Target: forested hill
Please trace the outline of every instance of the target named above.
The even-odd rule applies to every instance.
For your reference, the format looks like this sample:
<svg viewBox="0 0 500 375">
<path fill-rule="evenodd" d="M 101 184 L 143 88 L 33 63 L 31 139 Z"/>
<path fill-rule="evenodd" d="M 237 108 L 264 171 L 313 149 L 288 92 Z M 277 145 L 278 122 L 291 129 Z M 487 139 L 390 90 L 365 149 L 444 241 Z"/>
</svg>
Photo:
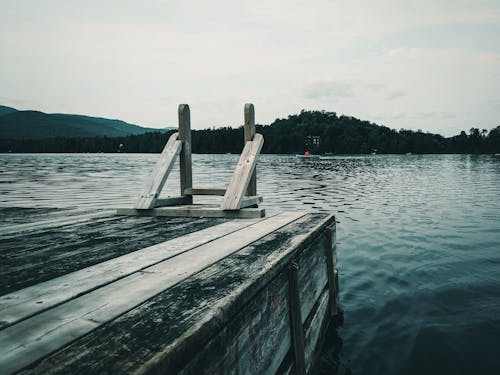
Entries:
<svg viewBox="0 0 500 375">
<path fill-rule="evenodd" d="M 446 138 L 441 135 L 403 130 L 398 131 L 348 116 L 337 116 L 335 112 L 315 111 L 304 111 L 284 119 L 278 119 L 269 125 L 257 125 L 257 131 L 263 135 L 265 140 L 262 153 L 302 153 L 307 149 L 312 152 L 322 154 L 328 153 L 339 154 L 388 153 L 500 153 L 500 126 L 489 131 L 472 128 L 453 137 Z M 123 137 L 89 137 L 81 139 L 59 137 L 41 140 L 14 140 L 0 139 L 0 152 L 161 152 L 171 132 L 167 133 L 154 132 L 140 135 L 131 135 Z M 196 153 L 240 153 L 243 146 L 243 128 L 227 128 L 192 130 L 192 150 Z M 319 148 L 306 144 L 309 137 L 319 137 Z"/>
<path fill-rule="evenodd" d="M 37 111 L 19 111 L 11 107 L 0 106 L 0 139 L 38 139 L 60 137 L 97 137 L 101 136 L 116 137 L 138 134 L 142 134 L 153 131 L 158 131 L 158 129 L 145 128 L 122 121 L 88 116 L 69 114 L 48 114 Z"/>
<path fill-rule="evenodd" d="M 454 137 L 446 138 L 440 135 L 401 129 L 399 131 L 348 116 L 337 116 L 335 112 L 315 111 L 303 111 L 299 114 L 290 116 L 286 119 L 278 119 L 268 127 L 259 127 L 258 131 L 262 133 L 265 139 L 264 152 L 289 153 L 305 150 L 305 141 L 308 136 L 320 136 L 320 144 L 317 152 L 321 154 L 326 153 L 344 154 L 387 153 L 496 153 L 500 152 L 500 126 L 488 132 L 484 129 L 471 128 Z"/>
<path fill-rule="evenodd" d="M 16 112 L 18 111 L 16 109 L 11 107 L 3 106 L 0 105 L 0 116 L 11 113 Z"/>
</svg>

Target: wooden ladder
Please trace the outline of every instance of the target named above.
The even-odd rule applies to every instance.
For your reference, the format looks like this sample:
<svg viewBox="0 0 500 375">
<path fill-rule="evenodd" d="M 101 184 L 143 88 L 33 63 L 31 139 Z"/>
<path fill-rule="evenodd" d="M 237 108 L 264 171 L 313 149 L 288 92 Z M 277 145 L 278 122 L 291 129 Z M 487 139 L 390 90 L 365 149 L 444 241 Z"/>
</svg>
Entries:
<svg viewBox="0 0 500 375">
<path fill-rule="evenodd" d="M 264 140 L 263 136 L 255 131 L 255 114 L 253 104 L 245 104 L 244 111 L 245 124 L 244 129 L 244 136 L 245 144 L 227 189 L 213 188 L 193 188 L 192 183 L 191 130 L 190 117 L 190 110 L 188 104 L 181 104 L 178 109 L 179 119 L 179 131 L 171 135 L 151 175 L 145 184 L 133 208 L 118 209 L 116 213 L 125 215 L 211 217 L 252 218 L 265 216 L 265 210 L 257 205 L 263 201 L 262 197 L 257 195 L 256 170 L 257 157 L 261 151 Z M 177 156 L 179 156 L 180 166 L 180 195 L 161 199 L 160 194 L 175 163 Z M 207 205 L 193 204 L 193 195 L 210 195 L 223 196 L 222 204 L 218 205 Z"/>
</svg>

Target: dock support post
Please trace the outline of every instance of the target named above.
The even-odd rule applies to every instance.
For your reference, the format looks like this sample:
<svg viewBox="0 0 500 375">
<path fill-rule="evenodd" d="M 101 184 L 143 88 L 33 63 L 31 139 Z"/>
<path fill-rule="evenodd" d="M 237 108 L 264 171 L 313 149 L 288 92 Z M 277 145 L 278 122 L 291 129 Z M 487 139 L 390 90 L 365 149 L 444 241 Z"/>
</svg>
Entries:
<svg viewBox="0 0 500 375">
<path fill-rule="evenodd" d="M 244 107 L 244 142 L 252 141 L 254 137 L 256 132 L 255 125 L 255 113 L 253 104 L 247 103 Z M 256 196 L 257 192 L 256 175 L 257 173 L 255 168 L 249 183 L 246 194 L 248 196 Z"/>
<path fill-rule="evenodd" d="M 180 154 L 180 183 L 181 195 L 186 197 L 185 204 L 192 204 L 193 199 L 191 194 L 186 194 L 186 189 L 192 189 L 192 163 L 191 140 L 190 111 L 188 104 L 180 104 L 178 108 L 178 113 L 179 123 L 178 127 L 179 137 L 182 143 L 182 148 Z"/>
<path fill-rule="evenodd" d="M 337 307 L 338 285 L 338 274 L 335 268 L 335 263 L 334 254 L 336 245 L 335 242 L 335 226 L 325 228 L 326 244 L 325 253 L 326 257 L 327 273 L 328 278 L 329 298 L 329 302 L 331 318 L 337 315 Z"/>
<path fill-rule="evenodd" d="M 295 373 L 298 375 L 306 375 L 305 355 L 304 334 L 302 322 L 298 276 L 298 271 L 299 265 L 295 262 L 291 262 L 289 269 L 289 297 L 291 321 L 292 341 L 295 363 Z"/>
</svg>

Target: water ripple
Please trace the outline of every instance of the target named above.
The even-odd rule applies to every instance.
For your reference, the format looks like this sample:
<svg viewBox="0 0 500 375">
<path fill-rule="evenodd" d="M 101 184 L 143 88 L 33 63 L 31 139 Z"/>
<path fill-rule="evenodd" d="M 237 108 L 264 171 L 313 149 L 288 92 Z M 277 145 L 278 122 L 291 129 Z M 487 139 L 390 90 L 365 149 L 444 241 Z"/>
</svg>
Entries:
<svg viewBox="0 0 500 375">
<path fill-rule="evenodd" d="M 289 155 L 262 155 L 258 163 L 258 190 L 269 213 L 284 209 L 335 212 L 338 223 L 338 252 L 341 290 L 340 299 L 345 312 L 345 323 L 339 332 L 343 341 L 342 358 L 354 373 L 384 374 L 409 373 L 494 373 L 500 366 L 497 354 L 500 343 L 500 255 L 500 158 L 492 156 L 448 155 L 336 156 L 313 161 L 301 160 Z M 148 154 L 65 154 L 13 155 L 0 155 L 3 165 L 0 176 L 0 207 L 63 208 L 69 212 L 94 208 L 130 207 L 159 156 Z M 238 155 L 193 155 L 193 179 L 196 187 L 225 187 L 238 160 Z M 163 195 L 177 195 L 179 190 L 179 170 L 175 167 Z M 219 202 L 221 197 L 204 197 L 198 201 Z M 8 224 L 7 214 L 3 221 Z"/>
</svg>

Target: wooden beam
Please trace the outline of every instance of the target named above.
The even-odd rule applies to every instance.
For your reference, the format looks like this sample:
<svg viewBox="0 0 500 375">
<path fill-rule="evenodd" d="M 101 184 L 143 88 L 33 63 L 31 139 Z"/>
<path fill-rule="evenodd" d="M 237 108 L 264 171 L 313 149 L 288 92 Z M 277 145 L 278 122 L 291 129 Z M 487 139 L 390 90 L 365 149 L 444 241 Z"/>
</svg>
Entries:
<svg viewBox="0 0 500 375">
<path fill-rule="evenodd" d="M 340 287 L 339 289 L 339 284 L 338 269 L 335 269 L 334 272 L 335 288 L 336 296 L 338 296 L 339 291 Z"/>
<path fill-rule="evenodd" d="M 139 197 L 134 207 L 136 209 L 150 209 L 154 207 L 161 191 L 173 166 L 176 157 L 179 153 L 181 149 L 181 142 L 178 138 L 178 133 L 174 133 L 170 137 L 160 157 L 153 170 L 152 174 L 145 184 Z"/>
<path fill-rule="evenodd" d="M 298 279 L 298 263 L 292 262 L 289 268 L 289 294 L 291 326 L 293 351 L 294 355 L 295 371 L 296 375 L 306 375 L 304 340 L 304 332 L 302 322 L 300 298 L 299 290 L 300 291 Z"/>
<path fill-rule="evenodd" d="M 181 205 L 186 204 L 190 204 L 192 201 L 192 197 L 188 196 L 180 196 L 176 197 L 172 197 L 157 199 L 156 203 L 155 208 L 167 206 Z"/>
<path fill-rule="evenodd" d="M 222 188 L 189 188 L 185 189 L 183 194 L 186 195 L 209 195 L 220 196 L 224 196 L 226 192 L 226 189 Z"/>
<path fill-rule="evenodd" d="M 245 219 L 265 217 L 265 208 L 246 208 L 238 210 L 223 210 L 217 205 L 184 205 L 182 206 L 175 206 L 161 207 L 148 210 L 139 210 L 127 208 L 121 208 L 117 209 L 117 215 L 138 216 L 154 216 L 177 217 L 191 217 L 222 218 Z"/>
<path fill-rule="evenodd" d="M 258 221 L 257 219 L 243 221 L 233 220 L 148 247 L 127 254 L 71 273 L 45 282 L 28 287 L 0 297 L 0 312 L 2 325 L 12 325 L 19 321 L 90 291 L 172 257 L 241 229 Z"/>
<path fill-rule="evenodd" d="M 249 226 L 238 231 L 152 266 L 81 296 L 0 331 L 0 367 L 4 373 L 15 372 L 43 357 L 139 305 L 150 298 L 209 266 L 295 220 L 304 214 L 294 213 L 283 213 Z"/>
<path fill-rule="evenodd" d="M 31 366 L 30 371 L 38 373 L 55 372 L 79 373 L 90 367 L 100 373 L 123 367 L 129 372 L 140 373 L 175 373 L 229 372 L 233 369 L 239 369 L 240 373 L 278 373 L 286 367 L 291 374 L 290 355 L 282 362 L 291 345 L 287 271 L 290 259 L 303 250 L 318 233 L 309 237 L 311 230 L 318 222 L 317 218 L 306 215 L 291 224 L 221 260 L 134 309 Z M 306 355 L 313 336 L 304 326 Z M 321 245 L 314 251 L 324 258 L 324 239 Z M 302 296 L 306 287 L 299 276 Z M 328 301 L 327 289 L 320 299 Z M 150 334 L 153 327 L 155 335 Z M 330 223 L 323 223 L 323 228 Z"/>
<path fill-rule="evenodd" d="M 317 360 L 321 352 L 328 325 L 331 320 L 331 318 L 328 313 L 329 301 L 328 290 L 324 289 L 318 298 L 311 312 L 311 319 L 308 323 L 307 327 L 304 327 L 305 355 L 305 359 L 307 371 L 308 374 L 313 374 L 312 367 Z"/>
<path fill-rule="evenodd" d="M 247 141 L 252 141 L 254 137 L 256 132 L 255 125 L 255 113 L 253 104 L 247 103 L 244 108 L 244 139 L 245 145 Z M 249 196 L 257 196 L 257 190 L 256 175 L 257 173 L 255 169 L 251 177 L 247 190 L 246 195 Z"/>
<path fill-rule="evenodd" d="M 179 132 L 179 139 L 182 143 L 182 148 L 180 154 L 180 181 L 181 195 L 185 195 L 186 189 L 192 188 L 192 161 L 191 138 L 190 110 L 188 104 L 179 104 L 178 111 L 179 122 L 178 126 Z M 187 204 L 193 203 L 192 197 L 189 197 Z"/>
<path fill-rule="evenodd" d="M 245 146 L 239 160 L 228 187 L 221 206 L 222 210 L 236 210 L 241 208 L 241 204 L 248 186 L 250 182 L 252 174 L 255 168 L 258 154 L 260 153 L 264 140 L 261 134 L 256 133 L 253 139 L 255 140 L 246 142 Z"/>
<path fill-rule="evenodd" d="M 243 198 L 241 206 L 242 208 L 256 206 L 263 201 L 263 198 L 260 196 L 252 196 L 250 197 L 245 197 Z"/>
<path fill-rule="evenodd" d="M 326 269 L 328 280 L 329 300 L 330 314 L 333 318 L 337 313 L 337 286 L 335 280 L 335 263 L 333 255 L 334 249 L 333 240 L 334 238 L 335 226 L 331 226 L 326 228 L 325 227 L 326 244 L 325 248 L 326 262 Z"/>
<path fill-rule="evenodd" d="M 0 234 L 5 240 L 6 236 L 12 237 L 24 234 L 25 232 L 32 231 L 41 231 L 50 228 L 74 224 L 97 219 L 108 217 L 112 220 L 113 219 L 114 210 L 104 210 L 98 212 L 62 217 L 55 219 L 32 222 L 33 223 L 19 224 L 13 225 L 0 228 Z"/>
</svg>

